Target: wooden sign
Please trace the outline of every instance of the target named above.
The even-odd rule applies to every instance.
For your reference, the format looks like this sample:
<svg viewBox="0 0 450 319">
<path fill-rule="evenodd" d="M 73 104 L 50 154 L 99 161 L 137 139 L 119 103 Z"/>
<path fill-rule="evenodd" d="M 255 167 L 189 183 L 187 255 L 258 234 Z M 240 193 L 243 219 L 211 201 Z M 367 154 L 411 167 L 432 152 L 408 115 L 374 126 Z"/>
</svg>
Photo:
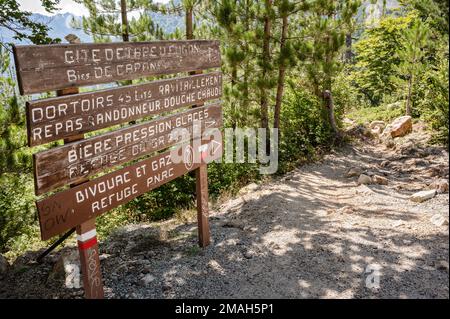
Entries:
<svg viewBox="0 0 450 319">
<path fill-rule="evenodd" d="M 143 194 L 191 171 L 196 170 L 196 191 L 198 215 L 199 246 L 204 247 L 209 243 L 207 171 L 206 164 L 222 156 L 222 135 L 218 129 L 222 124 L 222 110 L 219 102 L 201 107 L 204 102 L 220 99 L 222 92 L 222 74 L 217 72 L 167 79 L 142 84 L 132 85 L 79 94 L 78 87 L 181 72 L 198 72 L 202 70 L 221 66 L 219 42 L 206 40 L 190 40 L 186 41 L 166 41 L 88 44 L 63 44 L 39 46 L 14 46 L 14 54 L 21 95 L 56 90 L 58 97 L 27 102 L 26 110 L 27 118 L 28 146 L 35 146 L 63 139 L 65 144 L 34 154 L 35 193 L 39 195 L 63 186 L 71 187 L 36 202 L 42 239 L 47 240 L 72 228 L 76 229 L 86 298 L 103 298 L 104 295 L 95 225 L 96 217 Z M 132 125 L 85 139 L 83 134 L 129 122 Z M 133 164 L 93 179 L 87 178 L 128 162 Z M 166 113 L 188 106 L 194 107 L 171 115 Z M 170 147 L 172 149 L 151 157 L 141 158 Z M 134 124 L 137 119 L 145 119 L 140 124 Z M 148 119 L 162 114 L 167 114 L 163 117 Z"/>
<path fill-rule="evenodd" d="M 89 132 L 153 115 L 173 110 L 190 105 L 200 104 L 210 100 L 221 98 L 222 90 L 222 79 L 220 72 L 156 81 L 148 83 L 73 95 L 64 96 L 27 102 L 28 146 L 34 146 L 65 138 L 77 134 Z"/>
<path fill-rule="evenodd" d="M 73 87 L 77 87 L 140 78 L 149 76 L 191 71 L 220 67 L 221 61 L 219 45 L 219 41 L 201 40 L 187 40 L 185 41 L 165 41 L 113 43 L 71 44 L 41 45 L 20 45 L 13 48 L 21 94 L 30 94 Z"/>
<path fill-rule="evenodd" d="M 176 162 L 170 150 L 156 156 L 139 162 L 67 190 L 55 194 L 47 198 L 37 202 L 42 240 L 46 240 L 107 211 L 129 201 L 142 194 L 160 186 L 197 168 L 203 163 L 207 163 L 220 157 L 222 153 L 222 140 L 212 139 L 207 143 L 198 140 L 178 148 L 177 155 L 184 160 Z"/>
<path fill-rule="evenodd" d="M 38 195 L 58 187 L 72 183 L 114 166 L 122 164 L 171 146 L 183 140 L 184 135 L 177 136 L 173 135 L 173 130 L 182 128 L 186 129 L 192 139 L 194 124 L 199 127 L 198 134 L 202 134 L 205 129 L 216 128 L 222 126 L 222 110 L 219 104 L 195 108 L 155 120 L 136 125 L 50 149 L 34 154 L 35 190 Z"/>
</svg>

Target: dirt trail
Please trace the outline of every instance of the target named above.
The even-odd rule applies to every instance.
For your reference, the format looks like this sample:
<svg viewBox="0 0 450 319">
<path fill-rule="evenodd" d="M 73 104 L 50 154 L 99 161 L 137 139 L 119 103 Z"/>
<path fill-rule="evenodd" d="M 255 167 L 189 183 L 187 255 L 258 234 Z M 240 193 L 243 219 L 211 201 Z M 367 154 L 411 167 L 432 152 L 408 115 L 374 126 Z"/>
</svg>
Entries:
<svg viewBox="0 0 450 319">
<path fill-rule="evenodd" d="M 196 248 L 196 222 L 181 223 L 172 221 L 155 226 L 151 224 L 132 225 L 118 231 L 100 246 L 106 296 L 112 298 L 449 298 L 449 277 L 448 272 L 449 238 L 448 225 L 436 226 L 429 219 L 437 213 L 449 220 L 449 193 L 439 194 L 431 200 L 420 203 L 410 202 L 409 197 L 414 191 L 421 190 L 437 178 L 448 179 L 448 152 L 439 148 L 433 147 L 410 149 L 413 136 L 394 151 L 377 144 L 356 144 L 330 154 L 317 163 L 300 167 L 279 179 L 264 185 L 253 184 L 241 190 L 241 196 L 224 203 L 210 218 L 212 244 L 204 250 Z M 1 286 L 0 297 L 77 297 L 83 295 L 81 290 L 62 288 L 62 283 L 46 279 L 59 253 L 55 253 L 44 264 L 31 266 L 20 272 L 11 273 Z M 379 174 L 390 180 L 388 185 L 357 185 L 357 177 L 345 177 L 347 170 L 357 166 L 370 175 Z M 379 287 L 367 287 L 366 280 L 375 267 L 379 267 Z M 18 264 L 26 262 L 25 256 Z"/>
</svg>

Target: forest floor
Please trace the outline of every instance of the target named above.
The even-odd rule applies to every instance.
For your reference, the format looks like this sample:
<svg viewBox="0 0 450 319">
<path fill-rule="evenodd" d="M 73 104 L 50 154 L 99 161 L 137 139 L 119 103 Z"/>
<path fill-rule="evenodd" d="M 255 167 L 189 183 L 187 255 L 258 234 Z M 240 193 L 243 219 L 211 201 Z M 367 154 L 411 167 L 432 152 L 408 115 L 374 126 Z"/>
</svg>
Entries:
<svg viewBox="0 0 450 319">
<path fill-rule="evenodd" d="M 111 298 L 449 298 L 448 260 L 449 256 L 449 194 L 443 193 L 421 203 L 412 202 L 409 198 L 414 192 L 426 189 L 437 179 L 448 181 L 448 153 L 444 148 L 428 145 L 426 132 L 415 126 L 415 131 L 403 138 L 397 138 L 393 149 L 371 139 L 358 140 L 327 155 L 318 162 L 302 166 L 281 177 L 260 185 L 251 184 L 242 189 L 237 197 L 225 201 L 210 214 L 211 244 L 205 249 L 198 248 L 195 217 L 191 217 L 182 222 L 179 218 L 160 223 L 132 225 L 120 229 L 100 244 L 101 261 L 106 297 Z M 57 281 L 52 275 L 54 266 L 62 254 L 77 253 L 76 247 L 66 248 L 61 251 L 53 253 L 40 265 L 29 261 L 40 252 L 30 252 L 18 258 L 4 280 L 0 282 L 0 298 L 82 298 L 83 290 L 65 288 L 63 280 Z M 357 168 L 369 175 L 377 174 L 387 179 L 388 185 L 357 185 L 358 176 L 346 177 L 350 168 Z M 437 226 L 433 221 L 442 216 L 447 222 Z"/>
</svg>

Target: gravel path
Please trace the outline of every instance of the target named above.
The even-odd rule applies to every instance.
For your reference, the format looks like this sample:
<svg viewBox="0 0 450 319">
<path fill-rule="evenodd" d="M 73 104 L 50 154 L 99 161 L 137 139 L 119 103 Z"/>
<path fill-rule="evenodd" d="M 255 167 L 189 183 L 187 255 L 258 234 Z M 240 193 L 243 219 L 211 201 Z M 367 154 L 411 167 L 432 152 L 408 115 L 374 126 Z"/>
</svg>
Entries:
<svg viewBox="0 0 450 319">
<path fill-rule="evenodd" d="M 110 298 L 449 298 L 449 234 L 448 225 L 436 226 L 429 219 L 437 213 L 448 220 L 449 210 L 448 192 L 421 203 L 415 203 L 408 199 L 410 195 L 438 178 L 448 179 L 448 153 L 438 148 L 407 150 L 400 145 L 394 152 L 379 145 L 361 144 L 346 147 L 325 157 L 322 161 L 296 169 L 279 179 L 263 185 L 252 184 L 241 190 L 240 196 L 226 202 L 212 214 L 210 220 L 212 244 L 203 250 L 196 246 L 196 222 L 182 223 L 176 220 L 155 224 L 131 225 L 120 230 L 100 245 L 106 296 Z M 27 260 L 38 252 L 32 252 L 16 261 L 14 269 L 0 285 L 0 298 L 31 297 L 64 298 L 82 296 L 82 290 L 63 288 L 62 281 L 48 279 L 49 273 L 61 252 L 52 254 L 42 265 L 27 264 Z M 358 167 L 369 175 L 378 174 L 388 179 L 389 185 L 357 185 L 358 176 L 349 178 L 345 176 L 348 169 Z M 376 280 L 368 280 L 379 274 L 379 286 Z"/>
</svg>

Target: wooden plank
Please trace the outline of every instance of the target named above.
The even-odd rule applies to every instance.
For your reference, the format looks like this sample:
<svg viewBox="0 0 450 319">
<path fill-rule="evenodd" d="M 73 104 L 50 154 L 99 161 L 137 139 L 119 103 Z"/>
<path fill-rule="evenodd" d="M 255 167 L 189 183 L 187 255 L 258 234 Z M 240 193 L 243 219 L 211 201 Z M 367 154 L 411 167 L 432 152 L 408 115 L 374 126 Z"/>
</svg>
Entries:
<svg viewBox="0 0 450 319">
<path fill-rule="evenodd" d="M 220 72 L 216 72 L 207 74 L 156 81 L 148 83 L 74 95 L 31 101 L 27 102 L 27 113 L 28 146 L 34 146 L 50 142 L 77 134 L 90 132 L 118 124 L 196 104 L 220 98 L 222 93 L 222 76 Z"/>
<path fill-rule="evenodd" d="M 48 191 L 77 181 L 114 166 L 120 165 L 156 151 L 161 150 L 177 143 L 190 137 L 176 136 L 172 134 L 173 130 L 183 128 L 187 130 L 192 138 L 194 124 L 199 126 L 202 133 L 205 129 L 221 127 L 222 123 L 222 110 L 220 104 L 216 104 L 189 110 L 155 120 L 121 129 L 80 141 L 50 149 L 34 154 L 35 191 L 38 195 Z"/>
<path fill-rule="evenodd" d="M 167 151 L 151 158 L 146 159 L 73 188 L 57 193 L 37 202 L 42 240 L 46 240 L 88 220 L 100 215 L 116 207 L 129 201 L 142 194 L 160 186 L 197 168 L 203 163 L 220 158 L 222 153 L 222 139 L 219 131 L 218 136 L 203 140 L 195 140 L 180 147 L 175 147 L 176 151 Z M 182 160 L 175 160 L 179 156 Z"/>
<path fill-rule="evenodd" d="M 106 83 L 122 80 L 130 80 L 143 77 L 199 70 L 220 67 L 221 61 L 219 41 L 197 40 L 180 41 L 171 40 L 167 41 L 112 43 L 33 45 L 22 45 L 13 47 L 20 92 L 22 94 L 28 94 L 60 89 Z"/>
</svg>

